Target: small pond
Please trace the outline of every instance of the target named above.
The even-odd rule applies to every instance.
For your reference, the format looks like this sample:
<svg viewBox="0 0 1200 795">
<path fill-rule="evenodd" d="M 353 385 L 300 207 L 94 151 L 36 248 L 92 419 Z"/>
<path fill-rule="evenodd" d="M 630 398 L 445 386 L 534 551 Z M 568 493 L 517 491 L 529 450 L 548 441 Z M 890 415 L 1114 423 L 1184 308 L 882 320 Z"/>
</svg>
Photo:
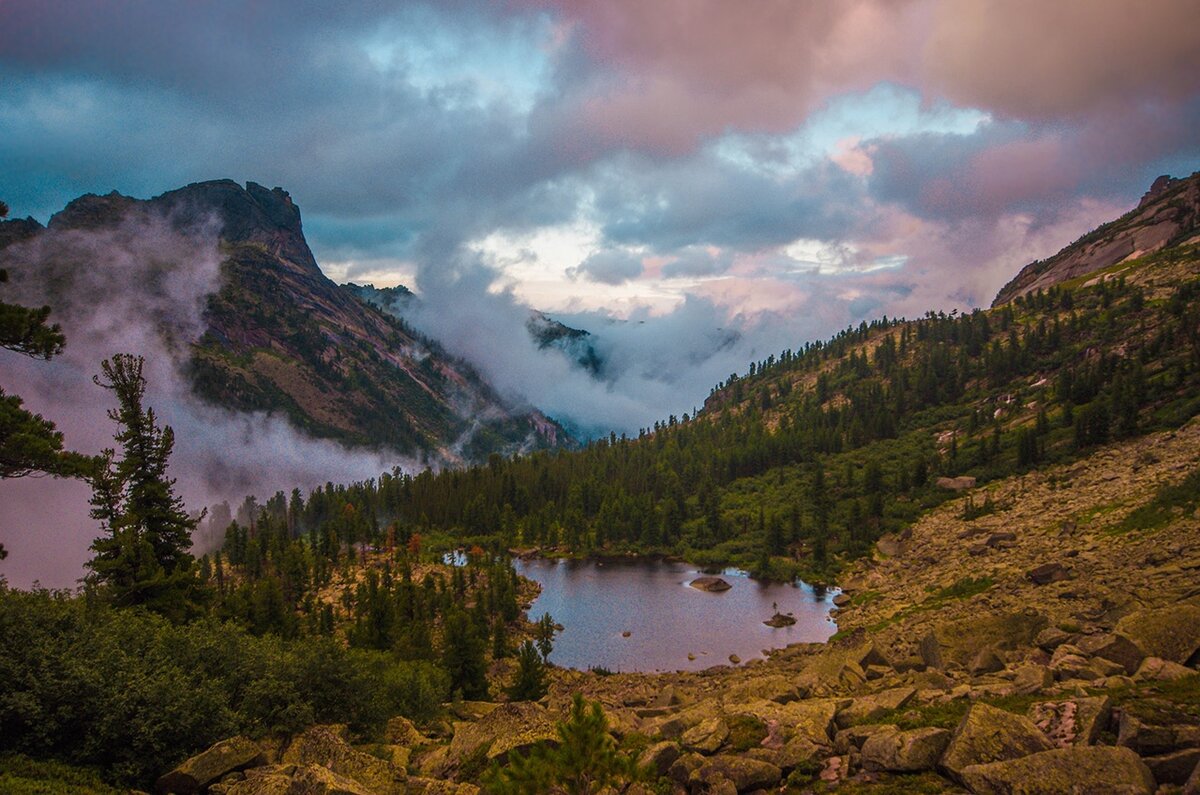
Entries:
<svg viewBox="0 0 1200 795">
<path fill-rule="evenodd" d="M 528 614 L 533 621 L 548 611 L 564 629 L 556 636 L 550 660 L 561 666 L 580 669 L 600 667 L 615 671 L 652 671 L 697 670 L 728 662 L 731 654 L 745 661 L 762 656 L 763 651 L 799 642 L 824 642 L 837 630 L 830 616 L 835 589 L 816 588 L 804 583 L 762 583 L 733 568 L 719 573 L 732 587 L 724 592 L 705 592 L 689 586 L 690 581 L 705 574 L 692 565 L 679 562 L 644 560 L 531 560 L 514 560 L 517 572 L 540 583 L 543 589 Z M 774 614 L 776 605 L 779 612 L 795 617 L 795 625 L 773 628 L 762 624 Z"/>
</svg>

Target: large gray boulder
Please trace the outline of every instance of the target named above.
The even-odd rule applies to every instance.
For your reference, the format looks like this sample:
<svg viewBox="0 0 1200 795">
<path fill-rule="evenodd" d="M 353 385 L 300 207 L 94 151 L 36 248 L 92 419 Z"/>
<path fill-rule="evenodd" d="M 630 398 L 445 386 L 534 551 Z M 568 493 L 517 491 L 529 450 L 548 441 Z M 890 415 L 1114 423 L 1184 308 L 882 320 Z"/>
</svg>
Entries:
<svg viewBox="0 0 1200 795">
<path fill-rule="evenodd" d="M 1154 609 L 1140 610 L 1126 616 L 1117 624 L 1116 631 L 1130 638 L 1145 654 L 1180 664 L 1187 664 L 1200 650 L 1200 605 L 1185 603 Z"/>
<path fill-rule="evenodd" d="M 957 727 L 940 762 L 941 767 L 952 777 L 961 780 L 961 773 L 966 767 L 1014 759 L 1052 749 L 1054 745 L 1029 719 L 982 703 L 972 705 Z"/>
<path fill-rule="evenodd" d="M 1146 766 L 1130 749 L 1100 746 L 1057 749 L 993 763 L 968 766 L 961 771 L 960 777 L 964 785 L 977 795 L 1060 795 L 1067 793 L 1083 795 L 1150 795 L 1155 792 L 1155 780 Z"/>
<path fill-rule="evenodd" d="M 774 788 L 782 778 L 782 770 L 777 766 L 770 763 L 746 757 L 727 755 L 719 755 L 708 759 L 690 774 L 689 781 L 709 785 L 722 779 L 731 782 L 739 793 Z"/>
<path fill-rule="evenodd" d="M 862 765 L 867 771 L 916 772 L 934 769 L 950 742 L 951 734 L 948 730 L 932 727 L 926 727 L 907 731 L 883 731 L 874 733 L 865 740 L 861 750 Z"/>
<path fill-rule="evenodd" d="M 177 795 L 196 795 L 228 774 L 264 764 L 265 758 L 259 746 L 247 737 L 238 736 L 217 743 L 198 755 L 190 758 L 171 771 L 159 778 L 154 787 L 158 793 L 173 793 Z"/>
</svg>

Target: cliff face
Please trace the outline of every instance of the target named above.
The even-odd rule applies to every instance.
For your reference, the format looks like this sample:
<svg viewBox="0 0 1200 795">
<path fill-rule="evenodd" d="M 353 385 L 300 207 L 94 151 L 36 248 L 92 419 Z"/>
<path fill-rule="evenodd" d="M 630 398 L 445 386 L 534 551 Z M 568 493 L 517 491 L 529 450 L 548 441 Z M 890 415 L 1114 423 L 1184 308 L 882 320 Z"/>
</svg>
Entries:
<svg viewBox="0 0 1200 795">
<path fill-rule="evenodd" d="M 1149 254 L 1167 247 L 1197 241 L 1200 237 L 1200 171 L 1186 178 L 1178 179 L 1162 176 L 1157 179 L 1135 209 L 1089 233 L 1048 259 L 1034 262 L 1026 266 L 998 293 L 992 305 L 997 306 L 1010 302 L 1018 296 Z"/>
<path fill-rule="evenodd" d="M 279 412 L 309 434 L 359 446 L 385 448 L 447 464 L 479 459 L 493 452 L 510 453 L 568 442 L 558 425 L 537 412 L 510 406 L 470 366 L 449 356 L 433 341 L 421 337 L 398 320 L 339 287 L 322 273 L 304 237 L 299 209 L 285 190 L 223 180 L 192 184 L 146 201 L 115 194 L 81 196 L 53 217 L 45 229 L 25 221 L 0 223 L 0 246 L 34 237 L 116 227 L 133 211 L 164 217 L 180 229 L 208 226 L 217 230 L 222 257 L 220 290 L 208 298 L 203 336 L 192 342 L 188 368 L 196 393 L 206 400 L 235 410 Z"/>
</svg>

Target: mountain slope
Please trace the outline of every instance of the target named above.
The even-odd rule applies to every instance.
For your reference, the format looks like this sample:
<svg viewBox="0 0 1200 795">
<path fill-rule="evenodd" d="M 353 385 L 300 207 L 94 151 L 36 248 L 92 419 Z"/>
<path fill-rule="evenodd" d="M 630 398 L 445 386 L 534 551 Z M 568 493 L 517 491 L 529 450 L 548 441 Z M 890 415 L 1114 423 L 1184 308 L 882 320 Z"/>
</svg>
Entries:
<svg viewBox="0 0 1200 795">
<path fill-rule="evenodd" d="M 210 402 L 236 410 L 280 412 L 307 433 L 353 445 L 389 449 L 446 463 L 484 459 L 491 452 L 510 453 L 568 442 L 558 425 L 538 412 L 510 407 L 469 365 L 455 359 L 393 317 L 361 301 L 329 280 L 320 270 L 303 236 L 299 209 L 284 190 L 223 180 L 193 184 L 145 201 L 115 194 L 82 196 L 53 217 L 45 230 L 29 230 L 28 223 L 0 232 L 0 240 L 60 235 L 115 227 L 133 213 L 166 218 L 178 229 L 216 226 L 222 258 L 220 290 L 208 298 L 202 337 L 192 342 L 188 368 L 196 393 Z"/>
<path fill-rule="evenodd" d="M 1188 177 L 1176 179 L 1165 176 L 1157 178 L 1137 207 L 1119 218 L 1092 231 L 1048 259 L 1033 262 L 1023 268 L 997 295 L 991 306 L 999 306 L 1039 288 L 1046 289 L 1054 284 L 1150 254 L 1171 246 L 1197 242 L 1200 237 L 1200 171 Z"/>
</svg>

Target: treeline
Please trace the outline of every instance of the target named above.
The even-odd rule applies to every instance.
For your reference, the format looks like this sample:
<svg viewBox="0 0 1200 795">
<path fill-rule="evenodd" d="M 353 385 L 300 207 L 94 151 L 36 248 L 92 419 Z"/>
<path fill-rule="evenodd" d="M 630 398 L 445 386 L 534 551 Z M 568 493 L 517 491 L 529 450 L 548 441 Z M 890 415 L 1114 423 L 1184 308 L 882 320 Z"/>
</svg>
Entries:
<svg viewBox="0 0 1200 795">
<path fill-rule="evenodd" d="M 1090 446 L 1190 417 L 1199 408 L 1187 399 L 1200 371 L 1196 282 L 1183 284 L 1166 302 L 1148 303 L 1141 289 L 1118 278 L 1085 288 L 1040 290 L 995 310 L 956 314 L 931 313 L 915 321 L 885 319 L 846 330 L 830 340 L 753 363 L 745 376 L 733 376 L 715 391 L 697 417 L 670 418 L 633 438 L 611 434 L 576 452 L 543 452 L 456 471 L 386 474 L 374 481 L 321 487 L 306 496 L 277 494 L 265 511 L 294 535 L 313 534 L 328 554 L 357 543 L 377 547 L 418 533 L 478 543 L 495 552 L 510 547 L 554 547 L 576 553 L 603 551 L 665 552 L 700 558 L 713 553 L 768 571 L 773 556 L 783 555 L 819 568 L 831 553 L 862 554 L 882 532 L 900 528 L 926 506 L 946 497 L 930 483 L 936 475 L 974 474 L 985 480 L 1076 454 Z M 740 496 L 747 489 L 761 491 L 757 504 Z"/>
</svg>

